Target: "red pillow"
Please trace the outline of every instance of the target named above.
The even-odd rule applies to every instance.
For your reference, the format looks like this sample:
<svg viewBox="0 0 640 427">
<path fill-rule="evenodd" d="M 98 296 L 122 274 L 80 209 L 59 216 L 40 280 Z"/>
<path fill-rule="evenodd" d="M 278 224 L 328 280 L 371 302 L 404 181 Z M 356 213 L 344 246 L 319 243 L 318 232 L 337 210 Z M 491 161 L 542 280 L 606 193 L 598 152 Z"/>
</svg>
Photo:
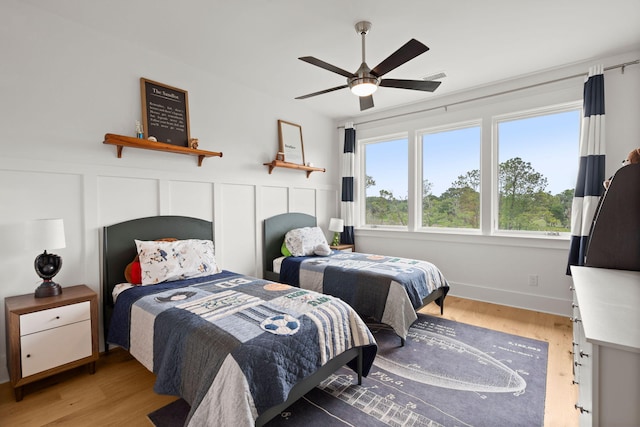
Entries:
<svg viewBox="0 0 640 427">
<path fill-rule="evenodd" d="M 139 285 L 142 284 L 141 275 L 141 267 L 140 263 L 137 258 L 135 260 L 126 266 L 125 271 L 125 278 L 127 282 L 135 285 Z"/>
<path fill-rule="evenodd" d="M 137 254 L 133 261 L 125 267 L 124 276 L 128 283 L 135 285 L 142 285 L 141 270 L 141 266 L 139 261 L 139 257 Z M 163 238 L 159 239 L 156 239 L 156 241 L 167 241 L 169 242 L 176 241 L 179 239 L 173 238 Z"/>
</svg>

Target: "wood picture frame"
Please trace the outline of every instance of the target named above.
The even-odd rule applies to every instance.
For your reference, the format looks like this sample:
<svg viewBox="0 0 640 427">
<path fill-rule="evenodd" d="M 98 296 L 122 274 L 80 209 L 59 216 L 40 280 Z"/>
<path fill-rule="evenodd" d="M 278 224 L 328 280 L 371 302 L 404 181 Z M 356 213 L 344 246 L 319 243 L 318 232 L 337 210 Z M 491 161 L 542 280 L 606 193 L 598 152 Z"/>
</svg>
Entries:
<svg viewBox="0 0 640 427">
<path fill-rule="evenodd" d="M 300 125 L 282 120 L 278 120 L 279 152 L 284 153 L 284 161 L 298 164 L 305 165 L 304 149 L 303 145 L 302 130 Z"/>
<path fill-rule="evenodd" d="M 140 78 L 142 117 L 144 138 L 154 137 L 157 141 L 188 148 L 190 138 L 188 97 L 188 92 L 184 90 L 144 78 Z"/>
</svg>

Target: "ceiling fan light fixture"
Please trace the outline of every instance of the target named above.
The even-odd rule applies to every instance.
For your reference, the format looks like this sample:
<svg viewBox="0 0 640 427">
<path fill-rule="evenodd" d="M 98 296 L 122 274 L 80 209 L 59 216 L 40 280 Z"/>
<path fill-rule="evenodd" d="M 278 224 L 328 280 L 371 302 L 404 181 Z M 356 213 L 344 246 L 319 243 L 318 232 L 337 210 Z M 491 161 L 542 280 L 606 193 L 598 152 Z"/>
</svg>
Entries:
<svg viewBox="0 0 640 427">
<path fill-rule="evenodd" d="M 356 77 L 349 80 L 349 86 L 352 93 L 360 97 L 372 95 L 378 89 L 379 79 L 368 77 Z"/>
<path fill-rule="evenodd" d="M 371 83 L 361 83 L 351 87 L 351 92 L 360 97 L 372 95 L 377 89 L 377 87 L 375 84 Z"/>
</svg>

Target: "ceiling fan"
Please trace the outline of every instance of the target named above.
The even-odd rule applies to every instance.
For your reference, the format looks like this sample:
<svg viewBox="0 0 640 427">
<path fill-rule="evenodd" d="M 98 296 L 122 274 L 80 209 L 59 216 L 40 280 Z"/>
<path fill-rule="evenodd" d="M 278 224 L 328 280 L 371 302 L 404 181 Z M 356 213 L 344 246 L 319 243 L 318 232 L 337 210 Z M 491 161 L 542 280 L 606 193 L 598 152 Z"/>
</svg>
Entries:
<svg viewBox="0 0 640 427">
<path fill-rule="evenodd" d="M 378 86 L 434 92 L 442 82 L 437 81 L 384 79 L 380 77 L 430 49 L 426 46 L 413 38 L 371 70 L 365 62 L 365 37 L 371 28 L 371 22 L 362 21 L 355 24 L 355 31 L 362 36 L 362 63 L 356 72 L 352 73 L 311 56 L 297 58 L 303 61 L 343 76 L 347 78 L 347 84 L 301 96 L 294 99 L 303 99 L 327 93 L 348 87 L 355 95 L 359 96 L 361 111 L 374 107 L 372 94 L 377 90 Z"/>
</svg>

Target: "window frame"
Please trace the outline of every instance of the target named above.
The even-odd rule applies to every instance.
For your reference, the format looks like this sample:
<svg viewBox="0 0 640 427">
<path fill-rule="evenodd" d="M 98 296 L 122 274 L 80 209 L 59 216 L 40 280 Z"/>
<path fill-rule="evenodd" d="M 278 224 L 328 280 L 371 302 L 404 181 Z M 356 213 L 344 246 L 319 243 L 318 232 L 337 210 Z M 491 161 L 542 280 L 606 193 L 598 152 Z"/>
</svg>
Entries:
<svg viewBox="0 0 640 427">
<path fill-rule="evenodd" d="M 416 227 L 418 231 L 434 232 L 447 232 L 467 234 L 480 234 L 482 228 L 483 208 L 482 185 L 483 178 L 482 159 L 482 146 L 483 122 L 481 118 L 478 118 L 442 125 L 433 126 L 416 130 L 416 151 L 419 164 L 416 173 L 416 178 L 417 190 L 416 195 L 417 199 L 415 204 L 417 209 L 415 220 Z M 424 181 L 424 149 L 423 136 L 426 134 L 432 134 L 470 128 L 478 127 L 480 132 L 479 147 L 478 169 L 480 173 L 479 194 L 479 223 L 478 228 L 438 227 L 429 227 L 423 226 L 422 185 Z"/>
<path fill-rule="evenodd" d="M 491 218 L 491 227 L 490 234 L 497 236 L 538 237 L 560 237 L 566 239 L 570 238 L 571 232 L 558 232 L 527 230 L 503 230 L 499 228 L 499 166 L 500 162 L 499 153 L 499 142 L 498 127 L 501 122 L 520 120 L 548 115 L 557 114 L 577 110 L 580 114 L 579 134 L 578 147 L 577 151 L 579 156 L 579 148 L 580 138 L 582 131 L 582 122 L 583 118 L 581 113 L 583 105 L 582 101 L 568 102 L 523 110 L 515 112 L 491 115 L 491 208 L 490 212 Z M 578 162 L 577 156 L 575 161 Z"/>
<path fill-rule="evenodd" d="M 409 165 L 411 157 L 411 141 L 409 135 L 409 131 L 395 132 L 369 138 L 357 139 L 356 144 L 356 152 L 360 154 L 357 157 L 355 175 L 356 179 L 357 215 L 358 218 L 357 227 L 367 229 L 379 229 L 409 231 L 411 228 L 411 219 L 412 215 L 411 202 L 410 167 Z M 365 186 L 366 180 L 366 151 L 365 146 L 371 144 L 395 141 L 393 140 L 405 139 L 407 142 L 407 164 L 408 166 L 406 178 L 407 183 L 408 217 L 408 222 L 406 226 L 400 225 L 388 225 L 366 224 L 366 211 L 367 207 L 366 200 L 366 190 Z"/>
</svg>

